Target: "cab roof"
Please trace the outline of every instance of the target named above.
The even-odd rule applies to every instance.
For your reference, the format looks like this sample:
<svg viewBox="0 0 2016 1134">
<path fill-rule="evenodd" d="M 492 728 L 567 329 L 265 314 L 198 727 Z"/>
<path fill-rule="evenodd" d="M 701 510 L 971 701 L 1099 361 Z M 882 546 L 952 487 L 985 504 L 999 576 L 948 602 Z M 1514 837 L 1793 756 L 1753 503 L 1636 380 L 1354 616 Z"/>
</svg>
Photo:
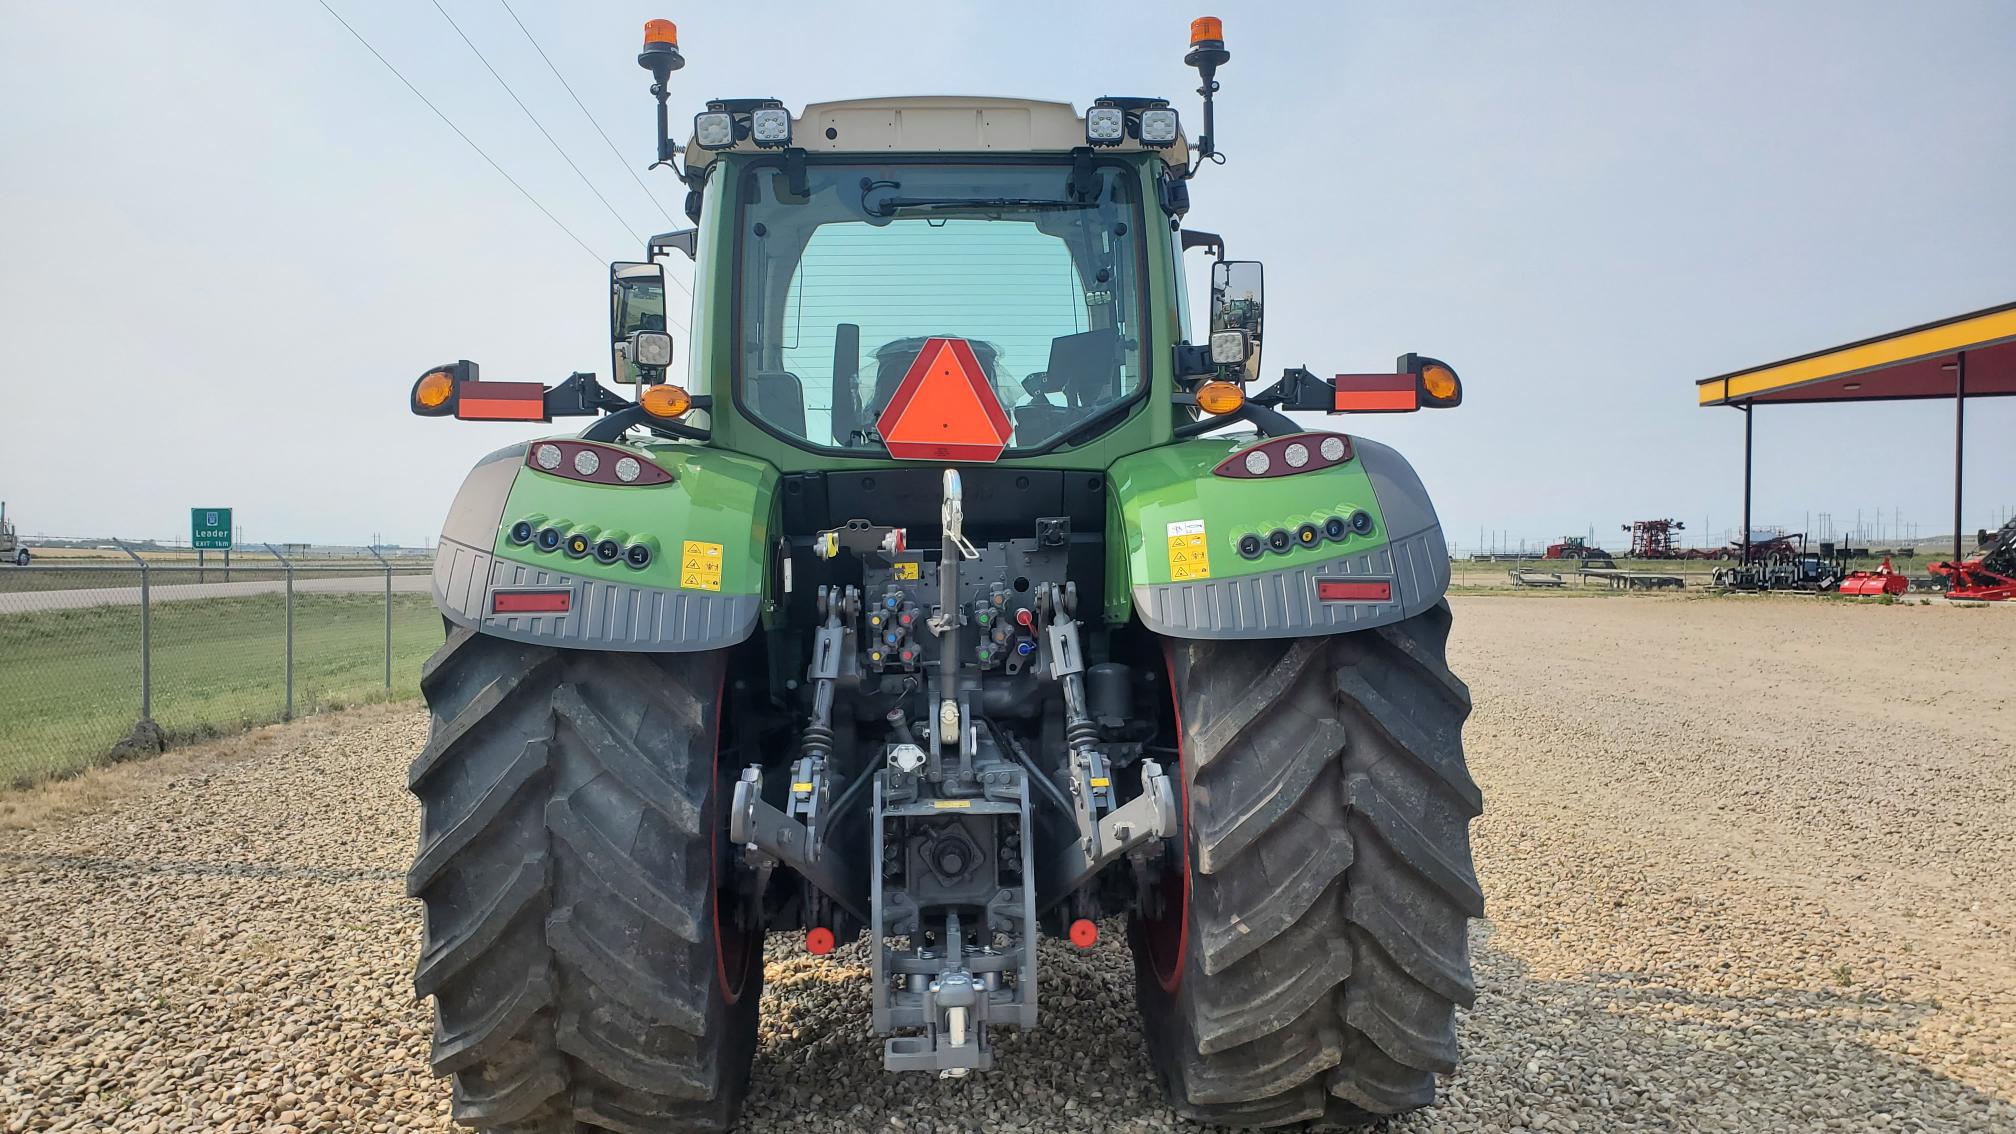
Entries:
<svg viewBox="0 0 2016 1134">
<path fill-rule="evenodd" d="M 812 103 L 792 119 L 792 145 L 809 153 L 1064 153 L 1087 146 L 1084 117 L 1068 102 L 977 96 L 899 96 Z M 1131 138 L 1120 144 L 1099 147 L 1100 151 L 1125 153 L 1158 152 L 1170 166 L 1182 167 L 1190 161 L 1187 140 L 1180 131 L 1174 144 L 1156 149 Z M 762 153 L 764 149 L 745 139 L 724 150 L 706 150 L 690 138 L 684 155 L 690 168 L 703 169 L 720 152 Z"/>
</svg>

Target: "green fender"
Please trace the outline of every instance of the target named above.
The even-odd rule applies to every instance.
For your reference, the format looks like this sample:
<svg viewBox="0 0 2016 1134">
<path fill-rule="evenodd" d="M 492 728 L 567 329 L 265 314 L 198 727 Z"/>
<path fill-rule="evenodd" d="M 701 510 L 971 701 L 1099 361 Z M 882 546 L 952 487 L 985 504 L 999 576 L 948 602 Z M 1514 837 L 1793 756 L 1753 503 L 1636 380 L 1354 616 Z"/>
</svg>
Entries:
<svg viewBox="0 0 2016 1134">
<path fill-rule="evenodd" d="M 670 482 L 646 485 L 587 483 L 540 470 L 525 460 L 534 440 L 487 455 L 468 475 L 444 523 L 433 579 L 434 598 L 447 619 L 495 636 L 568 648 L 629 651 L 695 651 L 734 645 L 752 634 L 764 610 L 769 537 L 776 518 L 778 472 L 761 460 L 690 443 L 603 444 L 670 472 Z M 516 588 L 570 592 L 565 613 L 496 613 L 495 595 Z M 567 545 L 576 533 L 592 544 L 611 538 L 625 548 L 641 544 L 650 554 L 643 566 L 568 554 Z M 550 552 L 512 539 L 512 528 L 521 521 L 561 533 L 562 546 Z"/>
<path fill-rule="evenodd" d="M 1280 477 L 1233 478 L 1212 472 L 1223 460 L 1263 442 L 1250 434 L 1185 441 L 1123 458 L 1111 465 L 1107 542 L 1107 622 L 1118 625 L 1135 616 L 1152 632 L 1183 638 L 1270 638 L 1346 632 L 1397 622 L 1426 610 L 1442 598 L 1451 576 L 1446 544 L 1427 494 L 1410 465 L 1391 447 L 1350 435 L 1351 456 L 1340 463 Z M 1241 552 L 1242 539 L 1255 535 L 1264 543 L 1277 529 L 1290 535 L 1286 551 L 1264 548 L 1256 557 Z M 1320 532 L 1333 516 L 1345 520 L 1343 538 L 1320 534 L 1311 542 L 1297 536 L 1310 524 Z M 1297 437 L 1313 448 L 1329 433 L 1310 433 Z M 1361 513 L 1357 531 L 1348 522 Z"/>
</svg>

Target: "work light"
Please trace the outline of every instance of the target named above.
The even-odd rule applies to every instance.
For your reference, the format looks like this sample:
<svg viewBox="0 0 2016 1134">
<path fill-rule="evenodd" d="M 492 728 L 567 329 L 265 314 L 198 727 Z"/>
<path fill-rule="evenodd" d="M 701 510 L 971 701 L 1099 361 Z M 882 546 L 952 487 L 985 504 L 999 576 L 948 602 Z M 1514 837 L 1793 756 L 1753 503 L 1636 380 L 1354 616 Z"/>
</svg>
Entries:
<svg viewBox="0 0 2016 1134">
<path fill-rule="evenodd" d="M 1110 106 L 1094 106 L 1086 112 L 1086 137 L 1089 144 L 1096 145 L 1116 145 L 1123 141 L 1125 136 L 1125 113 L 1121 108 Z"/>
<path fill-rule="evenodd" d="M 734 144 L 734 128 L 732 116 L 726 111 L 708 111 L 696 115 L 694 119 L 694 136 L 697 144 L 706 149 L 724 149 Z"/>
<path fill-rule="evenodd" d="M 1175 109 L 1156 108 L 1142 110 L 1139 117 L 1139 140 L 1146 146 L 1161 147 L 1173 144 L 1179 133 L 1178 113 Z"/>
<path fill-rule="evenodd" d="M 638 331 L 632 335 L 632 362 L 638 366 L 662 368 L 670 365 L 673 353 L 673 343 L 670 334 L 660 331 Z"/>
<path fill-rule="evenodd" d="M 1248 353 L 1246 337 L 1243 331 L 1236 330 L 1212 331 L 1209 341 L 1211 359 L 1214 364 L 1231 365 L 1245 362 Z"/>
<path fill-rule="evenodd" d="M 789 145 L 791 135 L 790 111 L 782 108 L 761 108 L 753 111 L 751 117 L 751 137 L 759 146 L 776 147 Z"/>
</svg>

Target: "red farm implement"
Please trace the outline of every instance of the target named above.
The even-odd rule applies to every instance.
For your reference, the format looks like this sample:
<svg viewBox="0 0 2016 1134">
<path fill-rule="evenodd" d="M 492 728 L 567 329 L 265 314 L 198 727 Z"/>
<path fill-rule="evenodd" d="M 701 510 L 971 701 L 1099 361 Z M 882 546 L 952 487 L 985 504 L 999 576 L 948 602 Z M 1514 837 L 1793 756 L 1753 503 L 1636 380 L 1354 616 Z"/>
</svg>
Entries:
<svg viewBox="0 0 2016 1134">
<path fill-rule="evenodd" d="M 1634 559 L 1673 559 L 1690 557 L 1678 545 L 1677 533 L 1686 529 L 1683 521 L 1668 519 L 1640 520 L 1624 526 L 1620 529 L 1630 534 L 1631 542 L 1627 557 Z"/>
<path fill-rule="evenodd" d="M 1910 581 L 1907 576 L 1893 570 L 1890 558 L 1886 557 L 1875 571 L 1855 571 L 1848 574 L 1839 584 L 1839 592 L 1844 595 L 1871 597 L 1886 595 L 1896 596 L 1905 594 L 1909 590 Z"/>
<path fill-rule="evenodd" d="M 1961 562 L 1937 562 L 1929 565 L 1929 571 L 1947 579 L 1946 593 L 1949 598 L 1982 601 L 2004 601 L 2016 599 L 2016 520 L 2011 520 L 1971 558 Z"/>
</svg>

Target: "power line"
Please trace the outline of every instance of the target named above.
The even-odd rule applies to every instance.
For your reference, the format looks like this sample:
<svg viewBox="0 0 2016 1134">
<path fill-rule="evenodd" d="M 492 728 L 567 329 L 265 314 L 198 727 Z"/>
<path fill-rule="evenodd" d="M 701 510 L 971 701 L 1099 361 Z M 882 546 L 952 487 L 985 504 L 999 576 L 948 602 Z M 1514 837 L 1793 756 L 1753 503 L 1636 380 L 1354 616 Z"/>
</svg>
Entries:
<svg viewBox="0 0 2016 1134">
<path fill-rule="evenodd" d="M 588 188 L 623 229 L 627 230 L 640 245 L 645 242 L 644 237 L 635 231 L 613 207 L 606 198 L 546 129 L 473 42 L 447 12 L 439 0 L 432 0 L 433 5 L 462 40 L 467 45 L 526 116 Z"/>
<path fill-rule="evenodd" d="M 600 266 L 605 265 L 607 261 L 599 255 L 506 171 L 435 105 L 367 40 L 324 0 L 316 0 L 320 5 L 446 125 L 549 220 L 578 245 Z"/>
<path fill-rule="evenodd" d="M 623 167 L 640 189 L 665 218 L 668 223 L 677 223 L 670 213 L 631 167 L 592 113 L 560 72 L 534 36 L 518 16 L 507 0 L 500 0 L 500 4 L 508 13 L 560 83 L 600 135 L 612 154 Z"/>
<path fill-rule="evenodd" d="M 638 187 L 670 224 L 677 226 L 678 222 L 643 181 L 592 113 L 557 68 L 533 34 L 517 15 L 507 0 L 498 0 L 584 115 L 590 121 L 612 154 Z M 691 289 L 682 281 L 668 273 L 667 277 L 691 295 Z"/>
</svg>

